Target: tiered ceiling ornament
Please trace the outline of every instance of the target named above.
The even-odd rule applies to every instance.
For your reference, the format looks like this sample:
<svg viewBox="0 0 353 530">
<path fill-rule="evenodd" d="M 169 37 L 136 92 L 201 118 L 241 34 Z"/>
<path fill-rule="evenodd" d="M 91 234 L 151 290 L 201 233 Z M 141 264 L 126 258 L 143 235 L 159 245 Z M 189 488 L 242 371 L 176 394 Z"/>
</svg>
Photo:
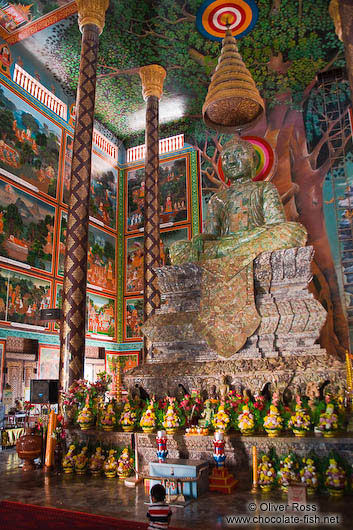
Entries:
<svg viewBox="0 0 353 530">
<path fill-rule="evenodd" d="M 222 45 L 222 49 L 218 64 L 212 77 L 202 111 L 204 121 L 207 127 L 214 129 L 220 132 L 231 133 L 242 130 L 254 125 L 262 116 L 265 108 L 263 100 L 249 71 L 246 67 L 239 53 L 233 34 L 244 35 L 251 30 L 257 20 L 257 8 L 253 1 L 236 0 L 232 2 L 226 2 L 217 0 L 213 2 L 207 1 L 200 7 L 197 18 L 197 24 L 200 31 L 205 35 L 205 31 L 201 31 L 199 24 L 200 16 L 205 28 L 222 27 L 225 34 Z M 256 16 L 250 17 L 250 13 L 256 7 Z M 209 38 L 216 40 L 215 35 L 209 34 Z M 243 7 L 247 6 L 247 12 Z"/>
</svg>

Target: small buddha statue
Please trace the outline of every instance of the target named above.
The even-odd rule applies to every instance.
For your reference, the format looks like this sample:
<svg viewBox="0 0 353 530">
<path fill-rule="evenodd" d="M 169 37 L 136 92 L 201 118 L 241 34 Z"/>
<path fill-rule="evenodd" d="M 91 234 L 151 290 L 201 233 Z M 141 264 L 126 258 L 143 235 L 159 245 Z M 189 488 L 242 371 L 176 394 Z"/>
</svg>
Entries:
<svg viewBox="0 0 353 530">
<path fill-rule="evenodd" d="M 221 155 L 223 172 L 226 180 L 231 182 L 230 186 L 215 193 L 209 202 L 204 232 L 193 237 L 191 241 L 177 241 L 170 246 L 170 256 L 172 265 L 178 265 L 188 262 L 197 262 L 202 269 L 201 298 L 200 311 L 193 323 L 195 329 L 221 357 L 229 358 L 241 348 L 259 325 L 261 320 L 255 306 L 253 280 L 253 260 L 263 252 L 305 246 L 307 238 L 306 228 L 298 222 L 287 222 L 277 188 L 271 182 L 253 181 L 256 170 L 256 154 L 252 144 L 235 136 L 223 148 Z"/>
</svg>

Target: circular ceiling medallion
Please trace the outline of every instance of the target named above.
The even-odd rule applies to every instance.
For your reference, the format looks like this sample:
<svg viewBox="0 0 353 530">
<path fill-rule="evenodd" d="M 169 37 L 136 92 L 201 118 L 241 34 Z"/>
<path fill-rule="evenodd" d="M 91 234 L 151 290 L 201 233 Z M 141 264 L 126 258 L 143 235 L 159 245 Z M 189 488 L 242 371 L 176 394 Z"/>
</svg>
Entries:
<svg viewBox="0 0 353 530">
<path fill-rule="evenodd" d="M 256 23 L 258 18 L 258 10 L 257 6 L 253 0 L 206 0 L 200 7 L 197 12 L 196 23 L 198 31 L 204 36 L 212 40 L 222 41 L 228 24 L 234 37 L 238 39 L 244 36 L 252 30 Z"/>
<path fill-rule="evenodd" d="M 261 137 L 253 136 L 242 136 L 242 139 L 250 142 L 253 146 L 255 150 L 257 158 L 256 174 L 252 181 L 268 181 L 272 178 L 276 165 L 276 158 L 275 153 L 273 149 L 269 143 Z M 219 157 L 218 164 L 218 172 L 221 179 L 225 182 L 225 177 L 223 173 L 221 162 L 221 157 Z"/>
</svg>

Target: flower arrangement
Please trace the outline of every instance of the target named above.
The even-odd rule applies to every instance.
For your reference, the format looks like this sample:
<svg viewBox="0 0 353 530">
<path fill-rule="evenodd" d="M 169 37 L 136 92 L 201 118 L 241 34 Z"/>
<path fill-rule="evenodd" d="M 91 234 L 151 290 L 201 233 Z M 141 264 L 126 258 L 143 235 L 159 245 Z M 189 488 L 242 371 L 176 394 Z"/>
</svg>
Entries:
<svg viewBox="0 0 353 530">
<path fill-rule="evenodd" d="M 302 458 L 303 467 L 299 470 L 300 477 L 300 481 L 307 485 L 307 490 L 308 494 L 314 494 L 319 485 L 318 476 L 314 460 L 311 458 Z"/>
<path fill-rule="evenodd" d="M 325 473 L 325 484 L 329 491 L 331 495 L 336 496 L 342 495 L 345 488 L 347 484 L 346 474 L 343 468 L 339 466 L 335 458 L 329 458 L 329 465 Z"/>
<path fill-rule="evenodd" d="M 124 448 L 118 461 L 117 473 L 120 479 L 128 478 L 131 474 L 133 469 L 133 465 L 134 461 L 132 457 L 130 457 L 129 450 L 128 448 Z"/>
<path fill-rule="evenodd" d="M 147 408 L 143 413 L 140 421 L 140 425 L 144 431 L 145 432 L 153 432 L 156 426 L 156 415 L 154 409 L 154 401 L 151 401 L 147 407 Z"/>
<path fill-rule="evenodd" d="M 280 461 L 280 467 L 278 473 L 278 481 L 284 491 L 288 491 L 288 485 L 292 482 L 298 481 L 298 464 L 293 454 L 289 454 Z"/>
<path fill-rule="evenodd" d="M 89 469 L 92 475 L 99 475 L 101 472 L 103 468 L 104 460 L 104 456 L 102 451 L 102 447 L 97 447 L 95 451 L 96 452 L 92 454 L 90 458 Z"/>
<path fill-rule="evenodd" d="M 311 424 L 310 416 L 309 415 L 303 406 L 301 401 L 300 396 L 296 396 L 295 414 L 291 416 L 288 425 L 296 436 L 305 436 L 308 431 L 310 430 Z"/>
<path fill-rule="evenodd" d="M 270 459 L 267 455 L 263 455 L 260 463 L 258 467 L 258 481 L 262 490 L 265 491 L 270 491 L 275 484 L 276 476 L 276 472 L 273 464 Z"/>
<path fill-rule="evenodd" d="M 116 475 L 117 465 L 116 454 L 116 450 L 114 449 L 110 449 L 109 452 L 108 456 L 104 462 L 103 467 L 104 472 L 107 477 L 110 478 L 114 478 Z"/>
<path fill-rule="evenodd" d="M 265 430 L 270 437 L 278 436 L 283 427 L 283 419 L 280 414 L 278 407 L 278 395 L 273 393 L 272 401 L 268 413 L 264 418 L 264 426 Z"/>
<path fill-rule="evenodd" d="M 169 405 L 165 414 L 163 418 L 163 420 L 162 424 L 168 434 L 172 434 L 176 432 L 176 431 L 180 425 L 180 422 L 178 414 L 175 408 L 175 399 L 173 398 L 168 398 L 169 400 Z"/>
<path fill-rule="evenodd" d="M 62 466 L 64 470 L 65 473 L 72 473 L 74 468 L 74 455 L 76 448 L 75 444 L 71 444 L 68 449 L 67 453 L 64 457 L 62 462 Z"/>
<path fill-rule="evenodd" d="M 115 425 L 116 425 L 116 420 L 114 408 L 112 403 L 108 403 L 102 414 L 100 420 L 104 431 L 111 431 L 113 430 Z"/>
<path fill-rule="evenodd" d="M 57 418 L 57 422 L 56 427 L 53 432 L 51 437 L 58 441 L 61 441 L 66 439 L 66 430 L 67 424 L 63 416 L 58 414 Z"/>
<path fill-rule="evenodd" d="M 180 407 L 183 411 L 186 417 L 188 425 L 192 424 L 193 420 L 196 421 L 200 414 L 202 408 L 203 402 L 202 398 L 200 394 L 197 390 L 192 390 L 191 394 L 185 394 L 183 399 L 180 402 Z"/>
<path fill-rule="evenodd" d="M 319 421 L 318 428 L 323 434 L 325 436 L 329 437 L 334 436 L 335 431 L 337 431 L 338 427 L 338 417 L 334 409 L 334 405 L 327 397 L 326 404 L 326 410 L 320 416 Z"/>
<path fill-rule="evenodd" d="M 230 418 L 228 413 L 225 409 L 225 405 L 224 404 L 220 404 L 217 412 L 214 416 L 213 423 L 214 428 L 216 431 L 225 433 L 229 428 Z"/>
<path fill-rule="evenodd" d="M 75 471 L 78 474 L 82 474 L 86 473 L 87 468 L 88 464 L 88 458 L 87 454 L 88 448 L 87 446 L 84 446 L 79 454 L 73 457 L 74 461 L 74 465 Z"/>
<path fill-rule="evenodd" d="M 255 429 L 255 425 L 254 416 L 250 411 L 249 405 L 245 404 L 244 406 L 243 404 L 242 410 L 238 417 L 238 425 L 240 430 L 242 434 L 246 435 L 250 435 L 254 433 Z"/>
<path fill-rule="evenodd" d="M 23 409 L 25 413 L 25 426 L 29 427 L 29 419 L 31 411 L 36 407 L 29 401 L 25 401 L 24 400 Z"/>
<path fill-rule="evenodd" d="M 79 423 L 81 429 L 84 430 L 90 429 L 93 425 L 94 421 L 94 416 L 90 408 L 89 401 L 89 397 L 87 394 L 86 399 L 85 405 L 83 408 L 79 413 L 77 418 L 77 422 Z"/>
<path fill-rule="evenodd" d="M 134 410 L 132 408 L 129 402 L 127 402 L 124 406 L 120 419 L 120 423 L 124 431 L 128 432 L 132 432 L 133 431 L 136 420 L 136 414 Z"/>
</svg>

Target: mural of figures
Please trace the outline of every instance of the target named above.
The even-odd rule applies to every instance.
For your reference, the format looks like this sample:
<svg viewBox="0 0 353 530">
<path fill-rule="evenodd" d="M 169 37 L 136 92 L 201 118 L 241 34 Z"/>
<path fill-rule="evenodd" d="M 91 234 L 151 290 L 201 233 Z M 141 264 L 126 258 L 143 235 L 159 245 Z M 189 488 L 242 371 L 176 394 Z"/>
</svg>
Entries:
<svg viewBox="0 0 353 530">
<path fill-rule="evenodd" d="M 7 322 L 12 322 L 33 325 L 44 325 L 40 320 L 40 310 L 49 308 L 51 297 L 51 283 L 47 281 L 31 276 L 19 273 L 8 269 L 0 268 L 0 320 Z"/>
<path fill-rule="evenodd" d="M 99 288 L 110 291 L 114 291 L 116 287 L 115 251 L 116 247 L 116 241 L 115 237 L 108 233 L 89 224 L 89 234 L 88 259 L 87 282 Z M 63 277 L 64 271 L 65 247 L 67 223 L 67 213 L 62 210 L 61 215 L 60 235 L 58 263 L 58 275 Z"/>
<path fill-rule="evenodd" d="M 143 236 L 142 236 L 127 238 L 126 241 L 126 293 L 143 292 Z M 166 265 L 170 264 L 169 255 L 169 246 L 175 241 L 189 239 L 189 231 L 187 227 L 175 230 L 170 230 L 165 232 L 161 232 L 160 250 L 161 260 L 161 265 Z"/>
<path fill-rule="evenodd" d="M 86 335 L 95 338 L 114 339 L 115 335 L 115 304 L 114 300 L 95 294 L 91 293 L 87 293 L 87 306 L 86 329 Z"/>
<path fill-rule="evenodd" d="M 68 204 L 69 200 L 70 185 L 71 171 L 71 166 L 73 151 L 73 137 L 67 133 L 65 140 L 64 162 L 63 173 L 62 197 L 62 201 L 66 204 Z"/>
<path fill-rule="evenodd" d="M 142 338 L 141 327 L 143 323 L 143 298 L 137 298 L 135 299 L 125 299 L 125 311 L 124 318 L 125 322 L 124 329 L 124 340 L 137 340 Z"/>
<path fill-rule="evenodd" d="M 160 221 L 162 225 L 166 223 L 175 223 L 188 220 L 187 179 L 187 158 L 184 156 L 160 163 L 159 171 L 160 193 L 161 206 L 160 211 Z M 128 192 L 127 209 L 127 231 L 133 231 L 142 228 L 144 223 L 144 218 L 143 214 L 145 189 L 144 188 L 144 168 L 127 171 L 127 188 Z"/>
<path fill-rule="evenodd" d="M 106 351 L 105 364 L 105 368 L 106 372 L 112 376 L 111 392 L 113 396 L 116 391 L 116 376 L 118 363 L 120 363 L 120 369 L 122 374 L 128 371 L 137 366 L 138 366 L 139 354 L 134 352 L 110 352 Z"/>
<path fill-rule="evenodd" d="M 91 179 L 90 202 L 90 216 L 94 218 L 112 229 L 116 229 L 117 202 L 117 185 L 118 177 L 117 170 L 108 162 L 93 151 L 92 154 L 92 170 Z M 68 203 L 70 187 L 71 164 L 72 154 L 72 139 L 68 136 L 66 141 L 63 184 L 63 202 Z"/>
<path fill-rule="evenodd" d="M 58 379 L 59 375 L 59 367 L 60 351 L 58 346 L 50 345 L 39 345 L 39 379 Z"/>
<path fill-rule="evenodd" d="M 0 179 L 0 255 L 7 258 L 25 263 L 31 266 L 48 272 L 52 272 L 52 262 L 55 209 L 56 208 Z"/>
<path fill-rule="evenodd" d="M 16 0 L 11 2 L 3 1 L 1 2 L 0 13 L 0 25 L 8 34 L 43 16 L 58 8 L 63 6 L 72 0 L 44 1 L 38 1 L 26 4 L 23 0 Z"/>
<path fill-rule="evenodd" d="M 32 186 L 34 191 L 40 191 L 51 196 L 56 197 L 59 154 L 61 137 L 62 133 L 61 129 L 4 86 L 0 90 L 0 173 L 10 177 L 14 175 L 21 178 Z"/>
</svg>

